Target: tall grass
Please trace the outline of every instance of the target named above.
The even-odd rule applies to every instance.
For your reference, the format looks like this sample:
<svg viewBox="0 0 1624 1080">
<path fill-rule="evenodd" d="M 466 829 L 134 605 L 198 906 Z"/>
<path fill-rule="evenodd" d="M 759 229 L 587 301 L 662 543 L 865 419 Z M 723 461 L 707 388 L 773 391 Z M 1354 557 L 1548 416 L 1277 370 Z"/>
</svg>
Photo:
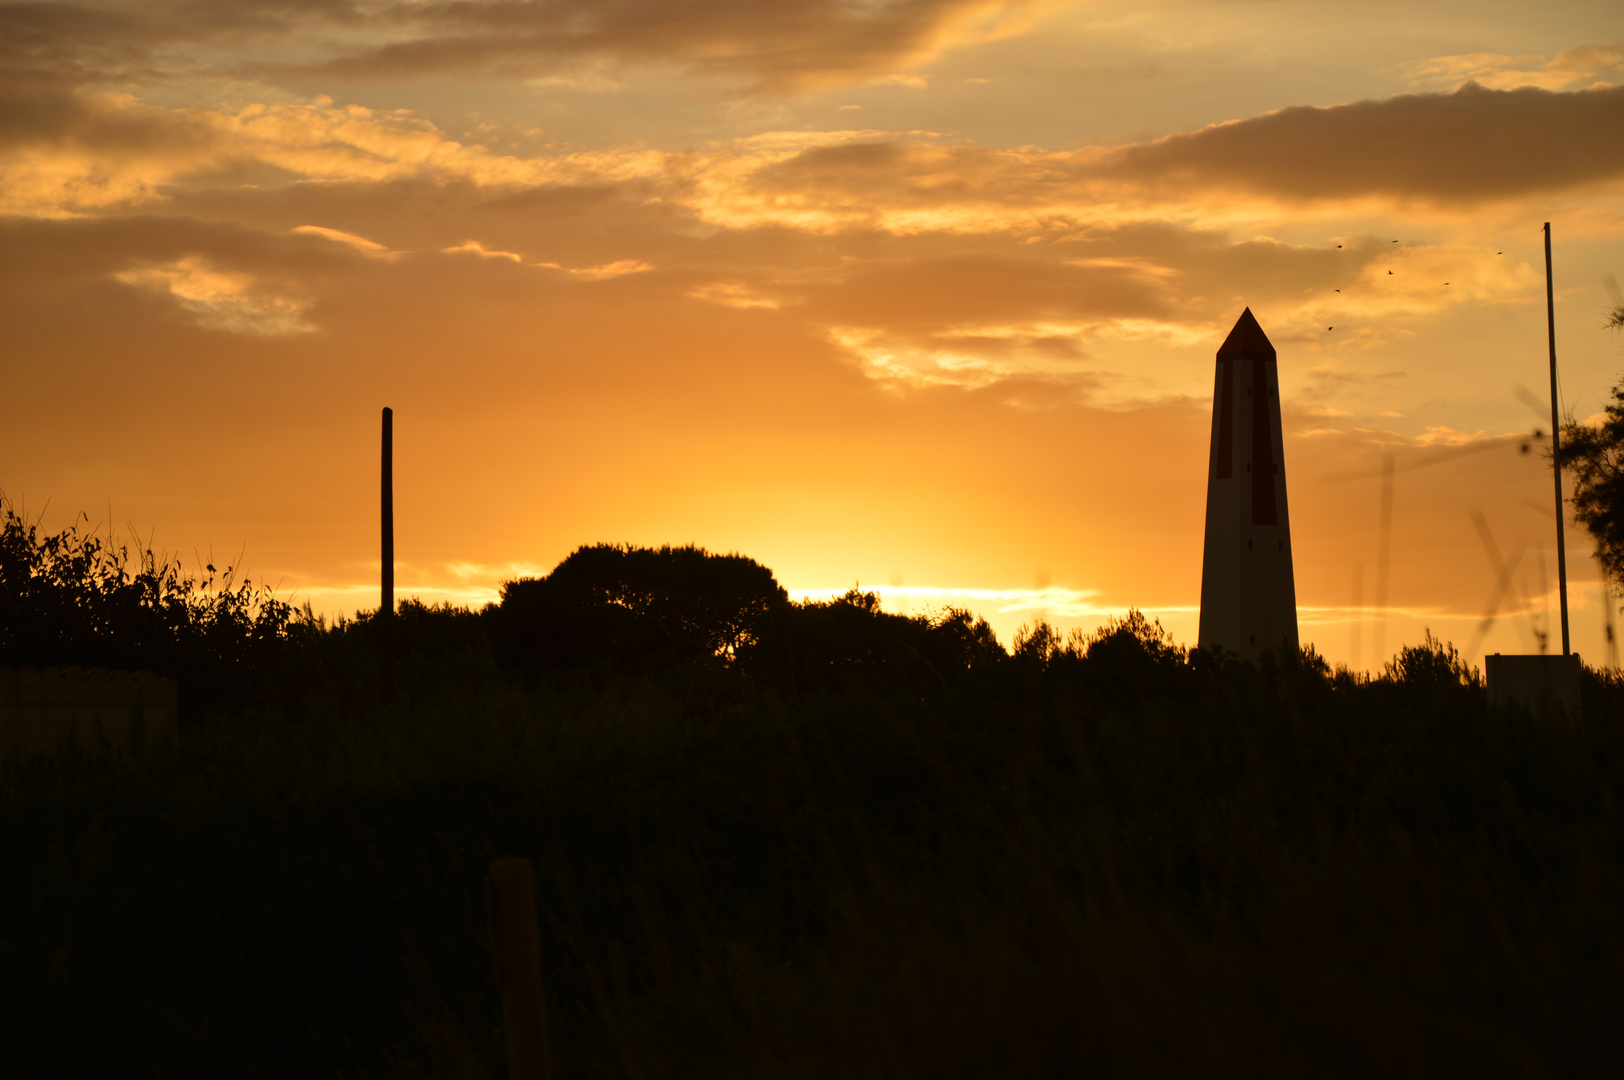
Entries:
<svg viewBox="0 0 1624 1080">
<path fill-rule="evenodd" d="M 1023 632 L 1013 652 L 955 665 L 930 661 L 929 621 L 888 622 L 858 597 L 848 610 L 823 610 L 789 668 L 705 658 L 631 675 L 560 667 L 520 678 L 493 662 L 487 614 L 406 604 L 396 629 L 402 658 L 395 704 L 380 705 L 369 621 L 312 629 L 283 662 L 289 685 L 257 706 L 201 714 L 177 746 L 132 756 L 39 762 L 0 776 L 0 959 L 8 998 L 0 1020 L 10 1075 L 501 1076 L 504 1070 L 480 883 L 490 859 L 520 853 L 536 859 L 555 1067 L 565 1077 L 1608 1075 L 1624 1064 L 1614 1030 L 1624 1004 L 1624 682 L 1587 671 L 1582 726 L 1487 710 L 1482 688 L 1447 646 L 1428 639 L 1373 680 L 1332 672 L 1312 654 L 1253 665 L 1184 652 L 1139 617 L 1066 641 L 1045 627 Z M 836 653 L 849 660 L 810 669 L 806 658 Z M 852 625 L 861 648 L 833 648 Z"/>
</svg>

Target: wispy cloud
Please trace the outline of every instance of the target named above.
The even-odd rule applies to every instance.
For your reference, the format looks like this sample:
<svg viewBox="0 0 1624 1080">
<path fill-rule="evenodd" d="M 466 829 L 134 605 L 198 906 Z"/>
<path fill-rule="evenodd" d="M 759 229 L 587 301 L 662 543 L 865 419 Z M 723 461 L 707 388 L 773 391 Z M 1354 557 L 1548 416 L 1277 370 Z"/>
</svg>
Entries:
<svg viewBox="0 0 1624 1080">
<path fill-rule="evenodd" d="M 686 294 L 691 298 L 740 309 L 758 308 L 778 311 L 784 303 L 777 297 L 764 295 L 743 282 L 715 282 L 695 288 Z"/>
<path fill-rule="evenodd" d="M 302 225 L 294 228 L 293 233 L 298 234 L 318 236 L 350 247 L 366 255 L 382 258 L 392 258 L 399 254 L 384 245 L 354 234 L 335 229 L 312 225 Z"/>
<path fill-rule="evenodd" d="M 590 267 L 570 268 L 555 262 L 542 262 L 531 265 L 563 271 L 578 280 L 591 281 L 604 280 L 621 276 L 646 272 L 653 270 L 653 265 L 640 260 L 630 259 L 622 259 L 609 263 Z"/>
<path fill-rule="evenodd" d="M 161 202 L 194 188 L 239 188 L 251 176 L 255 190 L 273 189 L 302 181 L 382 184 L 417 179 L 500 188 L 534 188 L 579 183 L 616 184 L 664 173 L 666 155 L 636 148 L 607 152 L 557 154 L 525 158 L 495 154 L 479 145 L 464 145 L 408 109 L 379 112 L 353 105 L 340 107 L 324 96 L 304 103 L 257 103 L 237 109 L 157 107 L 125 94 L 74 94 L 33 104 L 50 114 L 55 127 L 47 139 L 37 135 L 40 118 L 28 116 L 28 104 L 0 120 L 0 144 L 11 143 L 0 160 L 0 213 L 41 217 L 83 216 L 116 207 Z M 23 131 L 7 132 L 7 122 Z"/>
<path fill-rule="evenodd" d="M 1614 85 L 1624 81 L 1624 42 L 1607 45 L 1591 45 L 1567 50 L 1550 59 L 1540 56 L 1515 56 L 1482 52 L 1435 57 L 1410 65 L 1405 74 L 1412 85 L 1433 89 L 1454 89 L 1469 81 L 1500 90 L 1531 87 L 1554 91 L 1588 88 L 1598 83 Z"/>
<path fill-rule="evenodd" d="M 269 290 L 249 274 L 218 269 L 201 256 L 188 256 L 165 265 L 135 268 L 115 274 L 118 281 L 148 293 L 169 298 L 205 327 L 232 333 L 271 336 L 282 336 L 309 332 L 316 328 L 303 317 L 311 302 L 307 298 Z"/>
<path fill-rule="evenodd" d="M 653 270 L 653 265 L 642 260 L 624 259 L 604 264 L 585 267 L 569 267 L 554 261 L 526 262 L 522 255 L 510 251 L 487 248 L 478 240 L 467 240 L 459 244 L 442 249 L 443 253 L 452 254 L 463 253 L 476 255 L 481 258 L 503 260 L 531 267 L 561 271 L 578 280 L 587 281 L 597 281 Z"/>
<path fill-rule="evenodd" d="M 1099 390 L 1116 379 L 1087 368 L 1085 355 L 1077 344 L 1088 326 L 1039 324 L 1023 326 L 970 326 L 927 336 L 916 336 L 881 326 L 836 326 L 829 329 L 829 337 L 869 378 L 899 387 L 953 387 L 976 389 L 1015 379 L 1039 380 L 1050 383 L 1052 388 L 1095 400 Z"/>
<path fill-rule="evenodd" d="M 868 82 L 923 83 L 914 69 L 949 49 L 1016 36 L 1029 28 L 1031 10 L 1045 5 L 1031 0 L 919 0 L 854 4 L 833 0 L 785 0 L 765 5 L 746 0 L 721 0 L 699 5 L 667 0 L 563 0 L 480 4 L 431 1 L 390 5 L 370 24 L 370 38 L 328 51 L 327 58 L 294 66 L 332 78 L 410 78 L 449 73 L 554 78 L 559 68 L 656 63 L 675 66 L 761 94 L 783 94 Z"/>
<path fill-rule="evenodd" d="M 64 121 L 51 138 L 15 141 L 0 167 L 0 211 L 38 216 L 65 216 L 174 198 L 188 189 L 252 178 L 262 189 L 302 182 L 380 184 L 419 180 L 516 191 L 568 187 L 633 187 L 723 228 L 783 227 L 815 232 L 1016 233 L 1034 244 L 1100 225 L 1172 219 L 1221 223 L 1291 205 L 1320 204 L 1328 214 L 1419 200 L 1453 207 L 1624 179 L 1624 141 L 1595 136 L 1624 126 L 1624 87 L 1562 93 L 1529 88 L 1499 92 L 1471 84 L 1451 94 L 1423 94 L 1328 108 L 1294 108 L 1143 143 L 1062 153 L 968 147 L 926 132 L 773 132 L 680 152 L 638 147 L 519 156 L 461 143 L 416 113 L 336 106 L 330 99 L 218 109 L 163 109 L 124 95 L 73 95 Z"/>
<path fill-rule="evenodd" d="M 442 249 L 443 253 L 451 254 L 460 253 L 466 253 L 489 259 L 502 259 L 518 263 L 524 262 L 522 256 L 516 253 L 504 250 L 488 249 L 479 241 L 470 239 L 459 244 Z"/>
</svg>

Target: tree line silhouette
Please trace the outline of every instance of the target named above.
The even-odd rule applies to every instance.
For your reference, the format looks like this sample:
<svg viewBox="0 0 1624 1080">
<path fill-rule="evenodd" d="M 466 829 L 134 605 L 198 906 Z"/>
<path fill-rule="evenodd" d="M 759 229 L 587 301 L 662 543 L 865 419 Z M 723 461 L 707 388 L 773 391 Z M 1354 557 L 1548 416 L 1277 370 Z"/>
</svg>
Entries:
<svg viewBox="0 0 1624 1080">
<path fill-rule="evenodd" d="M 833 599 L 793 602 L 768 568 L 741 554 L 714 554 L 694 545 L 649 547 L 600 543 L 579 547 L 545 576 L 504 582 L 499 601 L 477 610 L 405 600 L 393 616 L 393 662 L 417 665 L 454 652 L 487 654 L 497 669 L 529 682 L 551 679 L 703 678 L 732 692 L 835 693 L 873 684 L 930 692 L 974 671 L 1088 671 L 1091 681 L 1127 694 L 1170 691 L 1235 662 L 1178 646 L 1158 623 L 1133 610 L 1091 635 L 1074 630 L 1068 637 L 1041 620 L 1019 632 L 1007 651 L 984 618 L 952 606 L 924 616 L 885 612 L 877 595 L 856 586 Z M 0 502 L 0 665 L 145 669 L 181 681 L 183 715 L 227 714 L 256 702 L 298 698 L 305 684 L 342 678 L 355 696 L 358 670 L 385 662 L 377 611 L 328 622 L 306 606 L 296 609 L 230 566 L 188 574 L 180 560 L 85 530 L 83 516 L 55 534 L 45 534 Z M 1429 637 L 1400 651 L 1377 679 L 1481 693 L 1481 680 L 1451 646 Z M 1356 684 L 1361 676 L 1331 669 L 1310 647 L 1300 655 L 1272 657 L 1268 664 L 1301 667 L 1323 680 Z"/>
<path fill-rule="evenodd" d="M 376 612 L 328 623 L 224 572 L 187 578 L 178 563 L 74 529 L 46 537 L 11 515 L 0 526 L 0 664 L 143 666 L 182 680 L 183 730 L 176 745 L 0 766 L 0 956 L 11 992 L 0 1031 L 14 1075 L 500 1075 L 503 1039 L 478 884 L 494 858 L 533 858 L 555 1076 L 1417 1075 L 1492 1075 L 1510 1060 L 1560 1076 L 1616 1073 L 1624 948 L 1611 930 L 1624 903 L 1619 846 L 1624 786 L 1624 680 L 1586 668 L 1584 725 L 1488 710 L 1481 682 L 1453 648 L 1428 636 L 1373 679 L 1332 670 L 1311 650 L 1250 663 L 1182 647 L 1137 611 L 1087 634 L 1036 623 L 1003 648 L 984 621 L 959 609 L 912 616 L 884 612 L 872 592 L 796 604 L 759 562 L 696 548 L 591 544 L 481 610 L 403 602 L 386 636 Z M 394 701 L 377 693 L 386 656 L 397 659 Z"/>
</svg>

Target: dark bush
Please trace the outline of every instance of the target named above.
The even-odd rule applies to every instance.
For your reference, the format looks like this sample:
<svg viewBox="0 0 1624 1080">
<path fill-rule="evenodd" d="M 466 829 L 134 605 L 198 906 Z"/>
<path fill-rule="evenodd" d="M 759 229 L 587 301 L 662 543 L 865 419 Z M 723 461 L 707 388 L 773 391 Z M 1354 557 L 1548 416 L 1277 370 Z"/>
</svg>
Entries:
<svg viewBox="0 0 1624 1080">
<path fill-rule="evenodd" d="M 652 548 L 599 544 L 579 548 L 544 578 L 521 579 L 503 584 L 501 605 L 492 618 L 494 644 L 499 661 L 509 669 L 531 673 L 564 667 L 592 668 L 618 672 L 648 671 L 683 661 L 714 659 L 729 663 L 756 641 L 761 626 L 774 610 L 788 604 L 787 595 L 768 569 L 741 555 L 716 555 L 694 546 Z"/>
<path fill-rule="evenodd" d="M 1189 685 L 1191 673 L 1187 651 L 1176 644 L 1158 620 L 1147 620 L 1140 611 L 1134 609 L 1121 619 L 1111 619 L 1087 640 L 1084 654 L 1091 680 L 1099 689 L 1116 696 L 1175 696 Z"/>
<path fill-rule="evenodd" d="M 80 528 L 84 515 L 55 535 L 43 536 L 0 497 L 0 666 L 91 667 L 152 671 L 182 682 L 182 711 L 235 708 L 260 698 L 273 678 L 274 667 L 301 626 L 292 608 L 241 574 L 239 567 L 204 565 L 198 578 L 184 572 L 179 559 L 113 542 Z"/>
<path fill-rule="evenodd" d="M 746 656 L 746 671 L 774 686 L 796 692 L 850 689 L 860 684 L 876 687 L 889 683 L 908 686 L 918 682 L 941 683 L 948 675 L 1007 658 L 988 623 L 968 612 L 952 608 L 933 617 L 884 613 L 878 595 L 856 588 L 828 601 L 811 600 L 777 609 L 763 625 L 760 637 Z"/>
<path fill-rule="evenodd" d="M 1427 630 L 1422 645 L 1402 647 L 1391 661 L 1386 664 L 1384 674 L 1387 679 L 1407 686 L 1420 687 L 1463 687 L 1480 688 L 1483 684 L 1478 669 L 1468 667 L 1453 644 L 1443 643 Z"/>
</svg>

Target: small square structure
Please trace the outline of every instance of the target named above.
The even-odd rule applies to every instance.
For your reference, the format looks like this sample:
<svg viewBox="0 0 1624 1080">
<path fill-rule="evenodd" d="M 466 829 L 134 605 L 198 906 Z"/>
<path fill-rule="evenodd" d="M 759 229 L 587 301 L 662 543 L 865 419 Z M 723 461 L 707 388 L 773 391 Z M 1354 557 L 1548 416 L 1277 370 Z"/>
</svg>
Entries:
<svg viewBox="0 0 1624 1080">
<path fill-rule="evenodd" d="M 0 761 L 11 762 L 56 753 L 71 745 L 94 750 L 108 750 L 140 743 L 172 743 L 178 734 L 177 683 L 146 672 L 63 668 L 52 669 L 18 668 L 0 670 Z"/>
<path fill-rule="evenodd" d="M 1484 658 L 1488 697 L 1491 708 L 1520 706 L 1537 715 L 1561 714 L 1577 721 L 1581 716 L 1581 663 L 1578 654 L 1554 655 L 1489 654 Z"/>
</svg>

